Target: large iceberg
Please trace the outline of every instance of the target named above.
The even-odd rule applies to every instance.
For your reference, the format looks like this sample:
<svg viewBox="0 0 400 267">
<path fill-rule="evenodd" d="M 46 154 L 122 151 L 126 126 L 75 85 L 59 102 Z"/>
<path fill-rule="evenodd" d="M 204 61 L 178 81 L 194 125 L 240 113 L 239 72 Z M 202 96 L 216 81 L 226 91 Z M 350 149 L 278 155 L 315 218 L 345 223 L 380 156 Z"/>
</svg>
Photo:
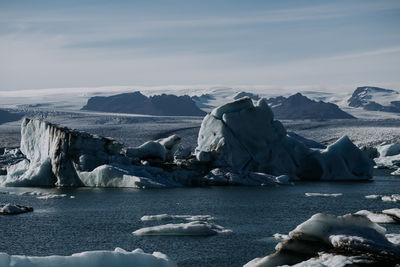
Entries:
<svg viewBox="0 0 400 267">
<path fill-rule="evenodd" d="M 154 252 L 151 254 L 145 253 L 140 249 L 133 250 L 132 252 L 126 251 L 120 248 L 117 248 L 113 251 L 108 251 L 104 250 L 98 251 L 89 251 L 73 254 L 70 256 L 58 256 L 54 255 L 50 256 L 30 256 L 10 255 L 0 252 L 0 266 L 5 267 L 51 267 L 55 266 L 72 267 L 103 267 L 101 266 L 107 267 L 111 266 L 116 267 L 134 266 L 153 267 L 174 267 L 178 266 L 164 254 L 159 252 Z"/>
<path fill-rule="evenodd" d="M 247 171 L 267 173 L 273 175 L 288 175 L 293 178 L 297 178 L 309 180 L 357 180 L 372 179 L 373 162 L 345 136 L 322 151 L 308 148 L 305 144 L 287 133 L 281 122 L 275 120 L 272 112 L 265 100 L 261 99 L 254 105 L 250 98 L 243 98 L 236 101 L 226 104 L 215 109 L 205 117 L 202 123 L 198 137 L 198 145 L 195 152 L 198 161 L 208 163 L 216 167 L 228 167 L 240 172 Z"/>
<path fill-rule="evenodd" d="M 101 137 L 55 125 L 44 121 L 25 118 L 21 126 L 21 151 L 27 158 L 15 164 L 7 167 L 7 175 L 0 176 L 0 186 L 57 186 L 61 187 L 80 186 L 103 187 L 134 187 L 139 188 L 180 186 L 191 172 L 183 170 L 167 171 L 160 167 L 150 166 L 141 162 L 143 160 L 148 160 L 152 159 L 165 160 L 173 158 L 173 154 L 177 149 L 177 144 L 181 138 L 173 136 L 155 141 L 148 142 L 138 148 L 124 148 L 122 144 L 110 138 Z"/>
<path fill-rule="evenodd" d="M 352 214 L 348 214 L 343 216 L 337 216 L 320 213 L 313 215 L 310 219 L 299 225 L 295 229 L 289 233 L 289 239 L 281 242 L 276 246 L 276 252 L 263 258 L 256 258 L 246 264 L 245 267 L 263 267 L 287 265 L 300 266 L 348 266 L 356 266 L 361 263 L 367 263 L 373 266 L 393 266 L 400 261 L 400 247 L 390 241 L 386 235 L 386 229 L 371 221 L 365 216 Z"/>
</svg>

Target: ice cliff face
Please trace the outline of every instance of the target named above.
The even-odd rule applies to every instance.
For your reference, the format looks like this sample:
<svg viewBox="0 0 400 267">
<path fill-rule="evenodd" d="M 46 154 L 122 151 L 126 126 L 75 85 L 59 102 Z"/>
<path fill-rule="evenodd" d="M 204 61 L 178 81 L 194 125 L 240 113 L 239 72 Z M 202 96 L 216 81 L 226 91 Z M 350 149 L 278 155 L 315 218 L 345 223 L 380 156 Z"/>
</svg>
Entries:
<svg viewBox="0 0 400 267">
<path fill-rule="evenodd" d="M 90 171 L 99 165 L 118 160 L 121 156 L 122 144 L 108 138 L 94 136 L 87 133 L 75 131 L 52 124 L 47 122 L 25 118 L 22 123 L 21 128 L 21 151 L 28 159 L 20 163 L 18 168 L 11 166 L 8 171 L 9 178 L 16 178 L 12 176 L 19 176 L 19 179 L 9 179 L 12 185 L 18 185 L 18 182 L 24 180 L 31 180 L 33 184 L 37 184 L 37 180 L 41 180 L 40 185 L 45 186 L 53 185 L 60 186 L 81 186 L 83 185 L 76 171 Z"/>
<path fill-rule="evenodd" d="M 263 98 L 255 106 L 249 98 L 243 98 L 217 108 L 204 118 L 199 133 L 196 154 L 197 159 L 202 162 L 208 162 L 216 167 L 229 167 L 241 171 L 251 171 L 267 173 L 274 175 L 287 175 L 309 180 L 318 180 L 322 179 L 330 180 L 367 179 L 372 178 L 372 161 L 345 136 L 321 152 L 308 148 L 304 143 L 288 135 L 282 124 L 274 118 L 271 110 Z"/>
</svg>

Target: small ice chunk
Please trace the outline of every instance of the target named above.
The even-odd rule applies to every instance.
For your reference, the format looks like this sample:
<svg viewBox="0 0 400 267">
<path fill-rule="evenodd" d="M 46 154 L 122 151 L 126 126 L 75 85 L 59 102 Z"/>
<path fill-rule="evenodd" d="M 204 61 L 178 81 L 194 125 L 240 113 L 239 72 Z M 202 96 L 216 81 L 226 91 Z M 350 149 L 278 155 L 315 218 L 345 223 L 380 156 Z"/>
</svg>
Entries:
<svg viewBox="0 0 400 267">
<path fill-rule="evenodd" d="M 306 193 L 304 194 L 308 197 L 336 197 L 341 196 L 344 194 L 340 193 Z"/>
<path fill-rule="evenodd" d="M 67 196 L 66 194 L 45 194 L 47 195 L 43 195 L 36 198 L 38 199 L 42 199 L 46 200 L 51 199 L 58 199 L 63 198 Z"/>
<path fill-rule="evenodd" d="M 232 231 L 230 230 L 218 225 L 202 221 L 191 221 L 193 222 L 186 223 L 172 224 L 168 224 L 157 226 L 143 228 L 136 230 L 131 234 L 141 236 L 150 235 L 177 235 L 204 236 L 215 235 L 219 233 L 227 233 Z"/>
<path fill-rule="evenodd" d="M 385 235 L 388 240 L 392 243 L 396 245 L 400 245 L 400 234 L 395 234 L 391 233 L 393 234 L 387 234 Z"/>
<path fill-rule="evenodd" d="M 400 195 L 398 194 L 393 194 L 390 196 L 382 196 L 381 199 L 382 201 L 387 202 L 396 202 L 400 201 Z"/>
<path fill-rule="evenodd" d="M 7 215 L 18 214 L 33 211 L 33 208 L 16 204 L 17 205 L 15 205 L 8 203 L 6 204 L 0 204 L 0 215 Z"/>
<path fill-rule="evenodd" d="M 371 211 L 365 210 L 361 210 L 355 213 L 356 214 L 365 216 L 373 222 L 378 223 L 397 223 L 391 216 L 381 213 L 369 212 Z"/>
<path fill-rule="evenodd" d="M 146 215 L 142 217 L 141 216 L 141 221 L 161 221 L 165 220 L 182 219 L 189 221 L 204 221 L 211 220 L 215 219 L 211 216 L 209 215 L 174 215 L 164 214 L 161 214 L 157 215 Z"/>
</svg>

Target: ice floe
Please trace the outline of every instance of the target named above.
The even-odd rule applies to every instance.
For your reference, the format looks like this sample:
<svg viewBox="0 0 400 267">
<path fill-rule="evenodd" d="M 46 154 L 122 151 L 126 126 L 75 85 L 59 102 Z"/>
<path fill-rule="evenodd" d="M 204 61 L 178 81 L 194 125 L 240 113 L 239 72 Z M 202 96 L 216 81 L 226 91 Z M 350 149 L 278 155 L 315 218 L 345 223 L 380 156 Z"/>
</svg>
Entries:
<svg viewBox="0 0 400 267">
<path fill-rule="evenodd" d="M 338 197 L 344 195 L 341 193 L 305 193 L 305 196 L 310 197 Z"/>
<path fill-rule="evenodd" d="M 176 267 L 177 265 L 164 254 L 159 252 L 153 252 L 152 254 L 144 253 L 142 249 L 137 249 L 130 252 L 117 247 L 114 251 L 101 250 L 97 251 L 89 251 L 73 254 L 69 256 L 59 256 L 55 255 L 49 256 L 33 256 L 13 255 L 9 255 L 5 253 L 0 253 L 0 266 L 5 267 L 52 267 L 56 266 L 71 267 L 107 267 L 111 266 L 116 267 L 137 266 L 146 267 Z"/>
<path fill-rule="evenodd" d="M 280 242 L 276 247 L 275 253 L 262 258 L 256 258 L 246 264 L 245 267 L 252 267 L 256 266 L 261 267 L 286 265 L 303 266 L 344 266 L 347 264 L 368 263 L 377 266 L 393 266 L 400 261 L 400 247 L 389 241 L 385 235 L 386 229 L 371 221 L 367 217 L 355 214 L 349 214 L 342 216 L 337 216 L 319 213 L 314 215 L 308 220 L 299 225 L 292 231 L 289 234 L 290 239 Z"/>
<path fill-rule="evenodd" d="M 10 215 L 23 213 L 33 211 L 33 208 L 16 204 L 12 204 L 8 203 L 6 204 L 0 204 L 0 215 Z"/>
<path fill-rule="evenodd" d="M 203 221 L 193 221 L 186 223 L 168 224 L 150 227 L 141 228 L 137 230 L 131 234 L 140 236 L 157 235 L 169 235 L 188 236 L 186 235 L 195 236 L 204 236 L 215 235 L 219 233 L 228 233 L 232 231 L 221 226 L 211 223 Z"/>
<path fill-rule="evenodd" d="M 215 219 L 212 216 L 208 215 L 174 215 L 164 214 L 160 214 L 158 215 L 146 215 L 141 217 L 141 221 L 163 221 L 168 220 L 181 219 L 189 221 L 207 221 Z"/>
</svg>

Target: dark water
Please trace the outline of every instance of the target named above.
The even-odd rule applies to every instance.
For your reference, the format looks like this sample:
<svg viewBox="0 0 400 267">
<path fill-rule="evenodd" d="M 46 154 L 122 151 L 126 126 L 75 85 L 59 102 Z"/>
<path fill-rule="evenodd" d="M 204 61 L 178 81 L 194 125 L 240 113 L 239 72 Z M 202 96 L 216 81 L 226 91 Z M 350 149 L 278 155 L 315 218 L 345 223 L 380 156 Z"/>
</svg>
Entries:
<svg viewBox="0 0 400 267">
<path fill-rule="evenodd" d="M 8 202 L 34 206 L 35 212 L 13 216 L 0 216 L 0 251 L 11 254 L 36 255 L 49 255 L 53 254 L 66 255 L 82 251 L 103 249 L 112 250 L 116 247 L 132 250 L 140 247 L 146 252 L 160 251 L 166 254 L 181 266 L 241 266 L 250 260 L 273 252 L 276 242 L 271 236 L 275 233 L 287 233 L 315 213 L 321 212 L 339 215 L 365 209 L 376 211 L 395 207 L 400 208 L 400 203 L 388 203 L 372 199 L 365 199 L 364 195 L 400 193 L 400 178 L 385 176 L 377 176 L 374 182 L 298 183 L 293 186 L 259 187 L 230 187 L 184 188 L 149 190 L 121 189 L 92 189 L 84 188 L 71 190 L 41 189 L 42 191 L 67 194 L 69 198 L 40 200 L 32 196 L 0 195 L 0 203 Z M 158 222 L 140 222 L 141 216 L 158 214 L 162 213 L 200 215 L 208 214 L 215 217 L 215 223 L 233 230 L 232 234 L 221 234 L 209 237 L 179 237 L 163 236 L 141 237 L 134 236 L 130 233 L 142 227 L 162 224 Z M 305 192 L 334 193 L 344 193 L 339 197 L 305 197 Z M 2 188 L 1 191 L 32 191 L 37 190 L 30 188 Z M 400 225 L 386 225 L 388 232 L 400 233 Z M 74 195 L 76 199 L 70 199 L 69 195 Z"/>
</svg>

